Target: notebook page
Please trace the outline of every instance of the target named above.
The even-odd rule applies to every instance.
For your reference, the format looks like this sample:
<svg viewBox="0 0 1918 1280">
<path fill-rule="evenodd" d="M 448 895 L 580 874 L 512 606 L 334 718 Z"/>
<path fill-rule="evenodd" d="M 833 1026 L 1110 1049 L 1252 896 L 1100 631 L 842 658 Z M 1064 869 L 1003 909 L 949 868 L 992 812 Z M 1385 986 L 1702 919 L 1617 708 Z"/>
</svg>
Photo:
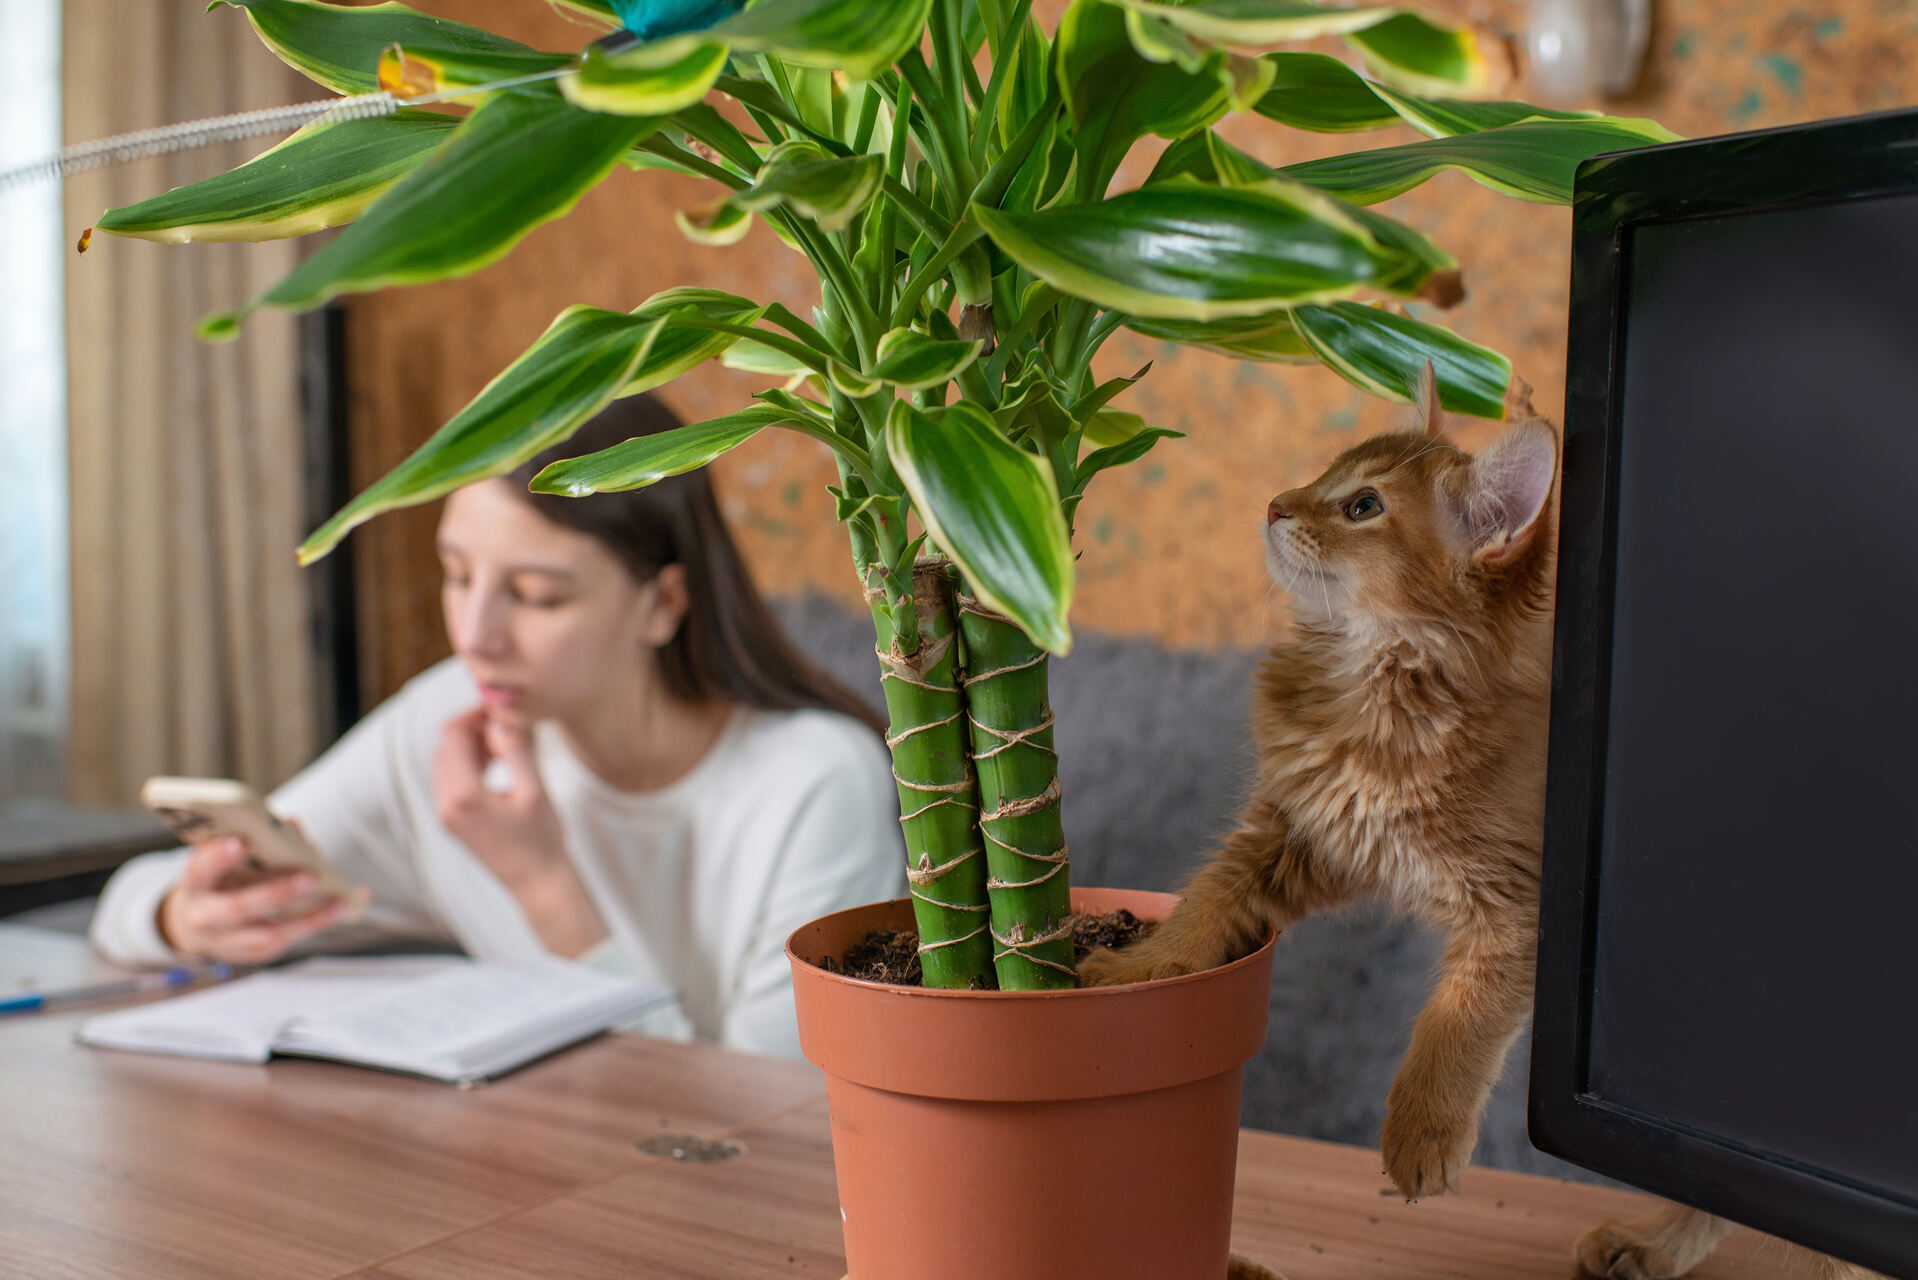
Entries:
<svg viewBox="0 0 1918 1280">
<path fill-rule="evenodd" d="M 320 1016 L 364 1000 L 395 984 L 412 982 L 465 961 L 447 956 L 403 956 L 399 957 L 319 957 L 280 969 L 264 971 L 204 990 L 87 1019 L 76 1034 L 80 1041 L 94 1046 L 262 1063 L 270 1056 L 274 1039 L 289 1022 L 304 1016 Z"/>
<path fill-rule="evenodd" d="M 513 963 L 468 963 L 391 990 L 380 997 L 300 1019 L 286 1027 L 274 1044 L 282 1051 L 334 1057 L 445 1077 L 482 1073 L 529 1058 L 567 1041 L 601 1030 L 613 1020 L 608 1011 L 622 1011 L 636 1002 L 665 996 L 634 983 L 554 959 Z"/>
</svg>

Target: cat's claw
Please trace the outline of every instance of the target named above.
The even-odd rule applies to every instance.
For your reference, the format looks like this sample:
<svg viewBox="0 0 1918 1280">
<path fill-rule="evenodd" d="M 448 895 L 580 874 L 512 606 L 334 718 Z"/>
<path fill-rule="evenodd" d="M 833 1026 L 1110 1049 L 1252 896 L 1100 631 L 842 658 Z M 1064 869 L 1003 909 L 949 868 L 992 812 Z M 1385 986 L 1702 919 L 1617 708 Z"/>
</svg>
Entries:
<svg viewBox="0 0 1918 1280">
<path fill-rule="evenodd" d="M 1580 1266 L 1587 1274 L 1612 1280 L 1674 1280 L 1685 1273 L 1672 1256 L 1657 1244 L 1620 1223 L 1607 1222 L 1586 1232 L 1576 1244 L 1576 1256 Z"/>
<path fill-rule="evenodd" d="M 1389 1108 L 1382 1132 L 1381 1149 L 1388 1177 L 1409 1201 L 1459 1190 L 1460 1175 L 1469 1162 L 1477 1136 L 1425 1118 L 1408 1121 L 1400 1108 Z"/>
</svg>

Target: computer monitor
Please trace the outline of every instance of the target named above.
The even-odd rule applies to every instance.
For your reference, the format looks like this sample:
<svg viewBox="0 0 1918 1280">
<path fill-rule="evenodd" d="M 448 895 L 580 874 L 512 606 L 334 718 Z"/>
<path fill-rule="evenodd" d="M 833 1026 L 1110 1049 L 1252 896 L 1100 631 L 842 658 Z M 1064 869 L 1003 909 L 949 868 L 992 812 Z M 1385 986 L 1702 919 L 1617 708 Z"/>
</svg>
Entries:
<svg viewBox="0 0 1918 1280">
<path fill-rule="evenodd" d="M 1628 1183 L 1899 1277 L 1918 1277 L 1918 110 L 1652 148 L 1589 161 L 1578 173 L 1542 918 L 1530 1096 L 1531 1137 L 1539 1148 Z"/>
</svg>

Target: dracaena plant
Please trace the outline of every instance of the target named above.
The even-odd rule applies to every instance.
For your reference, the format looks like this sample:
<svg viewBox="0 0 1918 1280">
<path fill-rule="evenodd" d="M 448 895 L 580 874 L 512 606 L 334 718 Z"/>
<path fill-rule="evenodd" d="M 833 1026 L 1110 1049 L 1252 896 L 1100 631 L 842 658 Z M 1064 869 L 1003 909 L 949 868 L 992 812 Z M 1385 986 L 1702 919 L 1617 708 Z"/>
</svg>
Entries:
<svg viewBox="0 0 1918 1280">
<path fill-rule="evenodd" d="M 310 562 L 368 517 L 509 471 L 619 397 L 659 386 L 710 359 L 778 382 L 735 413 L 548 467 L 533 487 L 573 495 L 633 488 L 706 464 L 767 428 L 798 431 L 828 446 L 839 466 L 832 499 L 873 617 L 925 976 L 929 986 L 1055 987 L 1075 982 L 1047 661 L 1070 647 L 1073 517 L 1090 481 L 1174 436 L 1123 408 L 1130 376 L 1094 381 L 1093 356 L 1121 328 L 1250 360 L 1322 364 L 1368 392 L 1403 401 L 1428 361 L 1449 410 L 1498 417 L 1510 365 L 1499 355 L 1409 313 L 1407 299 L 1444 305 L 1459 296 L 1458 264 L 1424 235 L 1372 207 L 1449 168 L 1524 200 L 1567 203 L 1575 166 L 1592 155 L 1671 137 L 1653 123 L 1474 99 L 1485 73 L 1473 36 L 1397 7 L 1316 5 L 1289 0 L 1075 0 L 1049 33 L 1023 0 L 556 0 L 608 29 L 582 51 L 544 51 L 393 3 L 351 7 L 310 0 L 228 0 L 286 62 L 339 94 L 453 98 L 458 107 L 312 124 L 234 172 L 107 213 L 99 230 L 166 240 L 257 240 L 352 224 L 245 309 L 203 321 L 206 336 L 233 336 L 252 307 L 310 308 L 342 293 L 460 276 L 486 266 L 621 165 L 710 178 L 715 199 L 676 218 L 686 236 L 724 245 L 760 220 L 816 270 L 820 300 L 811 315 L 692 285 L 661 292 L 625 313 L 575 305 L 410 458 L 349 503 L 299 549 Z M 1428 138 L 1275 169 L 1225 142 L 1211 127 L 1245 110 L 1299 130 L 1355 134 L 1408 122 Z M 1109 194 L 1122 163 L 1150 134 L 1172 141 L 1141 186 Z M 1343 39 L 1365 72 L 1320 52 L 1259 50 L 1323 35 Z"/>
</svg>

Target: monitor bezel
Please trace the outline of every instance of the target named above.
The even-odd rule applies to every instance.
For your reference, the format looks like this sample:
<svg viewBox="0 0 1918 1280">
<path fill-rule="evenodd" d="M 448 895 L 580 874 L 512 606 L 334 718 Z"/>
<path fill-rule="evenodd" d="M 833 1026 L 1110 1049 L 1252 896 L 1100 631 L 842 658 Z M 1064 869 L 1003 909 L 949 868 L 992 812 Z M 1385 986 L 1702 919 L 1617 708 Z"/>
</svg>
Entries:
<svg viewBox="0 0 1918 1280">
<path fill-rule="evenodd" d="M 1864 1186 L 1594 1097 L 1587 1084 L 1603 808 L 1601 762 L 1605 759 L 1614 571 L 1619 399 L 1629 232 L 1638 225 L 1918 192 L 1918 109 L 1659 146 L 1597 158 L 1580 166 L 1575 183 L 1564 463 L 1540 932 L 1529 1105 L 1531 1141 L 1543 1151 L 1654 1193 L 1885 1272 L 1918 1280 L 1918 1207 L 1883 1188 Z"/>
</svg>

